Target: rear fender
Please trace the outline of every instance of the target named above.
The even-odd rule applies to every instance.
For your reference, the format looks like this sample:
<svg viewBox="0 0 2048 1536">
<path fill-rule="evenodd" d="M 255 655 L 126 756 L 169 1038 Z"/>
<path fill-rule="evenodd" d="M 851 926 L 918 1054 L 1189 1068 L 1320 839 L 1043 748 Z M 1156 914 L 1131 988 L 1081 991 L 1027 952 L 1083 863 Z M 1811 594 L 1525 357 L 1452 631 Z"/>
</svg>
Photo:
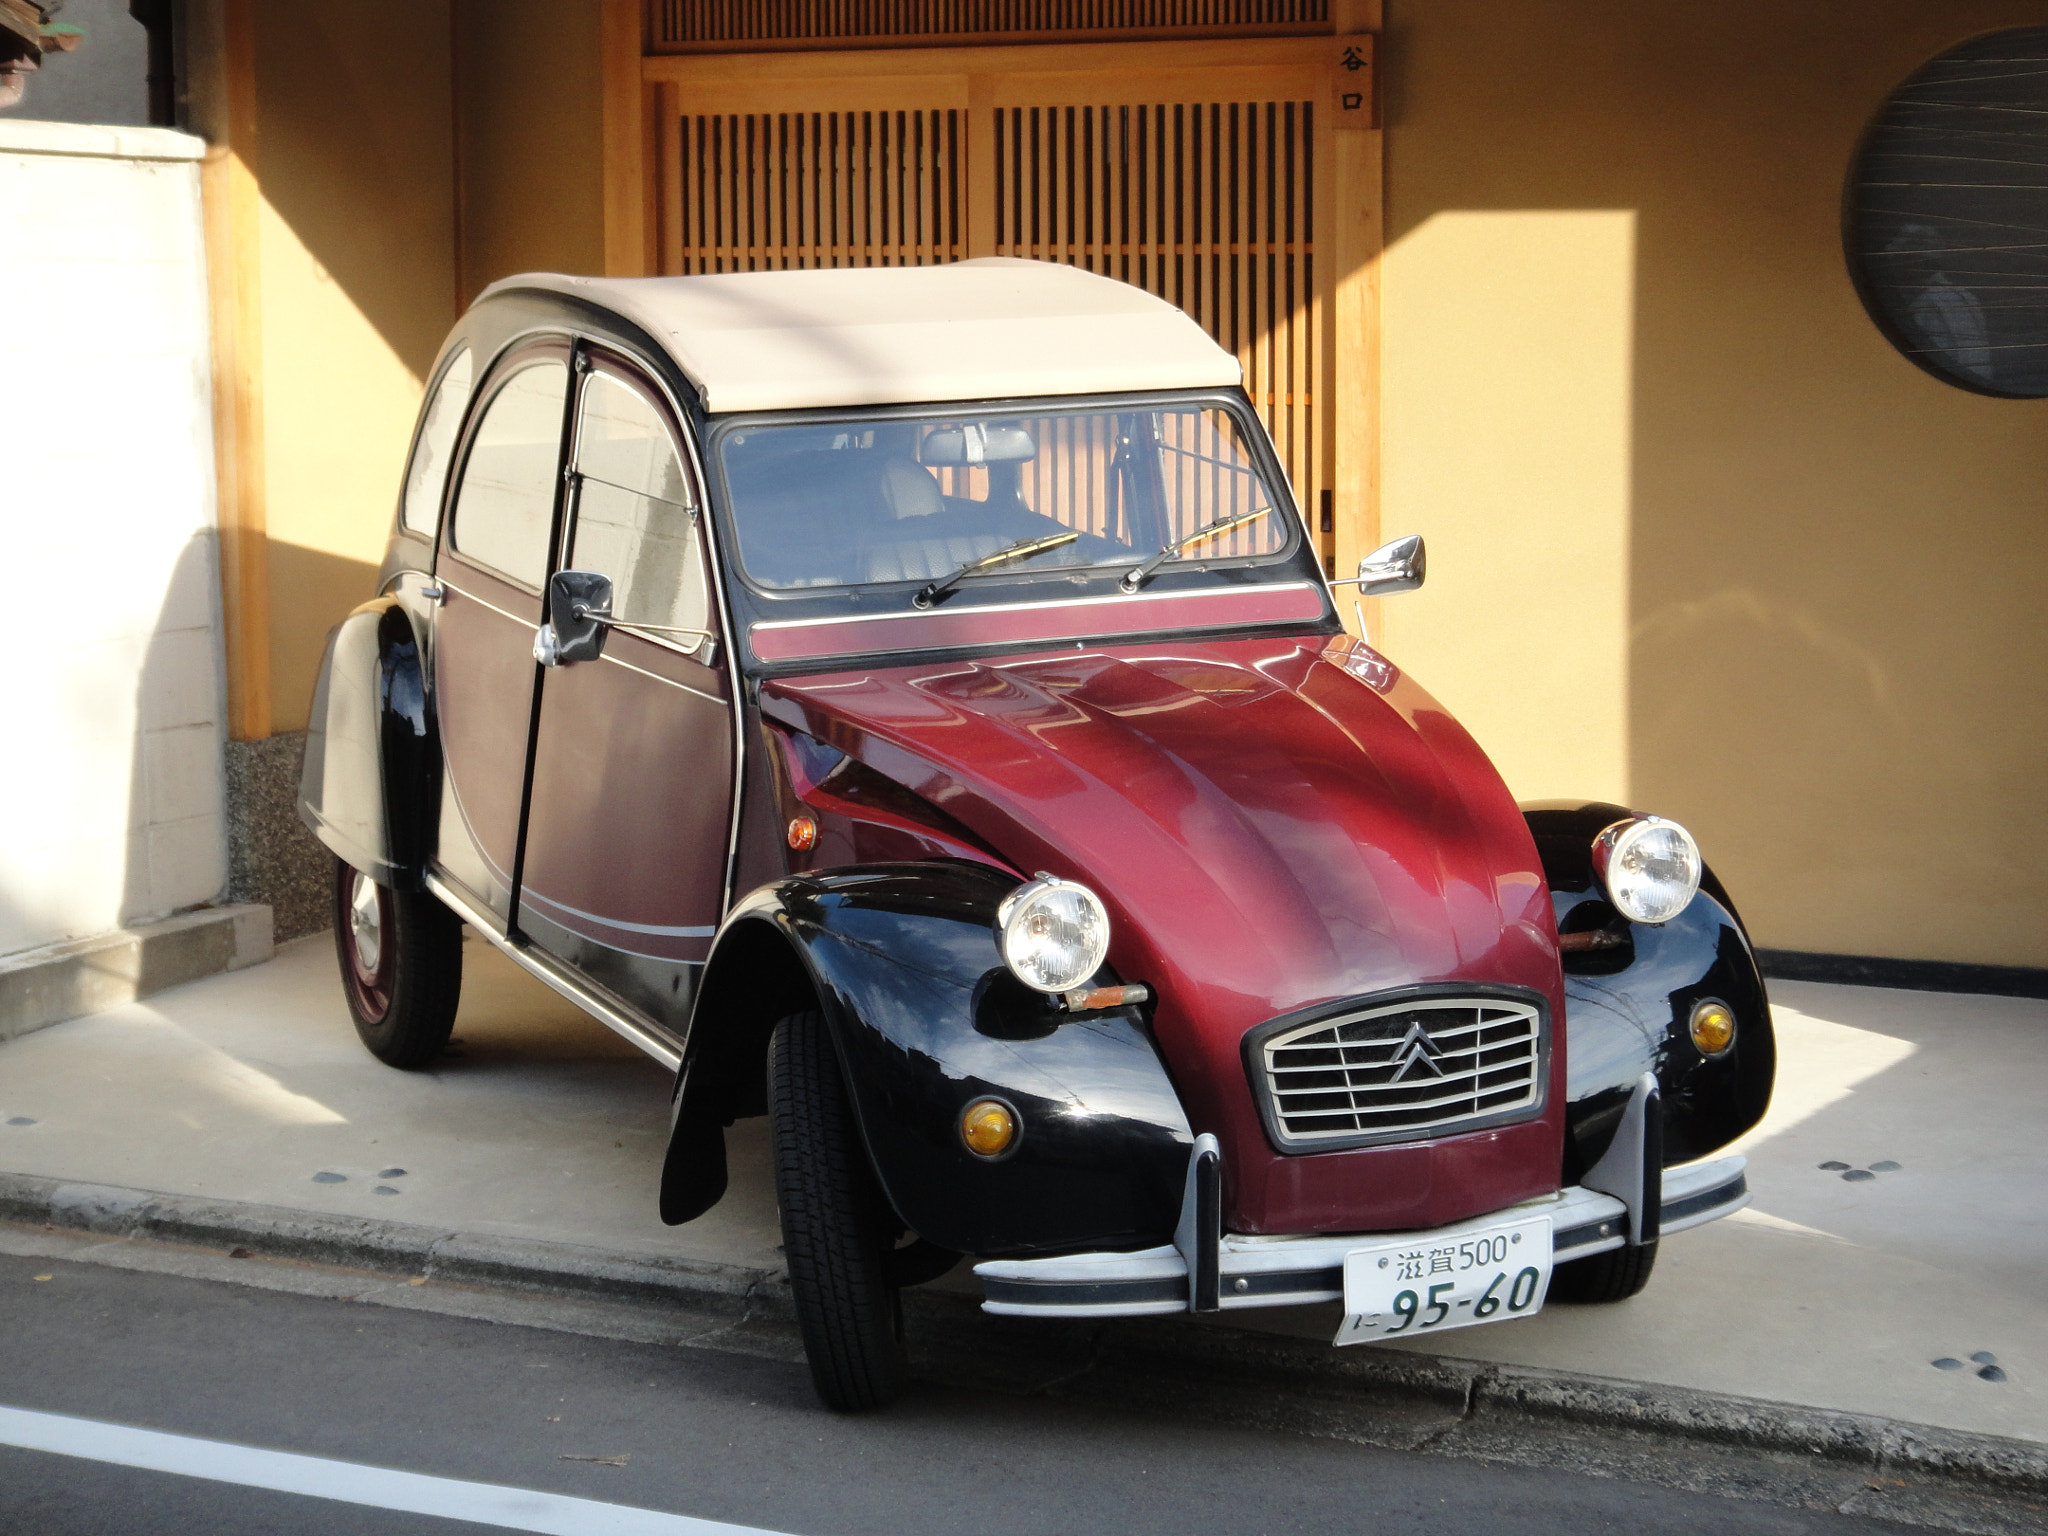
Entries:
<svg viewBox="0 0 2048 1536">
<path fill-rule="evenodd" d="M 1646 1072 L 1657 1078 L 1664 1117 L 1663 1161 L 1668 1166 L 1708 1156 L 1753 1127 L 1768 1109 L 1775 1072 L 1775 1045 L 1765 985 L 1739 915 L 1712 870 L 1705 871 L 1699 894 L 1680 916 L 1661 926 L 1630 923 L 1611 906 L 1591 867 L 1592 842 L 1603 828 L 1634 813 L 1619 805 L 1597 802 L 1544 802 L 1522 806 L 1541 857 L 1560 935 L 1599 931 L 1621 939 L 1611 947 L 1565 953 L 1567 1107 L 1564 1179 L 1573 1184 L 1600 1159 L 1622 1121 L 1631 1093 Z M 1693 1006 L 1714 997 L 1732 1009 L 1738 1023 L 1735 1043 L 1719 1057 L 1704 1057 L 1692 1043 L 1689 1025 Z"/>
<path fill-rule="evenodd" d="M 1138 1007 L 1071 1015 L 1016 980 L 1000 959 L 993 926 L 996 906 L 1017 884 L 1015 876 L 965 861 L 941 860 L 825 871 L 773 882 L 739 902 L 719 933 L 686 1040 L 662 1195 L 664 1220 L 687 1221 L 715 1203 L 724 1188 L 722 1126 L 765 1109 L 765 1047 L 776 1020 L 800 1008 L 820 1008 L 834 1037 L 871 1164 L 903 1225 L 941 1248 L 986 1255 L 1150 1246 L 1173 1240 L 1192 1135 Z M 1011 1153 L 986 1161 L 964 1147 L 957 1128 L 966 1107 L 987 1096 L 1005 1100 L 1022 1127 Z"/>
<path fill-rule="evenodd" d="M 318 677 L 309 723 L 299 797 L 300 816 L 324 844 L 345 862 L 382 883 L 416 889 L 421 887 L 439 785 L 440 754 L 427 703 L 420 647 L 410 617 L 395 597 L 385 596 L 356 608 L 330 634 Z"/>
</svg>

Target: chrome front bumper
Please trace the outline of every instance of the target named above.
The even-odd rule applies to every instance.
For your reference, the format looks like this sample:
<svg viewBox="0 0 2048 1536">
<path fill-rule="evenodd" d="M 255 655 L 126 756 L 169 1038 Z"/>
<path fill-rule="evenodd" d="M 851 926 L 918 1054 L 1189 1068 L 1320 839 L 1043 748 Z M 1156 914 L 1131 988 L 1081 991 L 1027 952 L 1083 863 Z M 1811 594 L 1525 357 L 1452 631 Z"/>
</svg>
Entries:
<svg viewBox="0 0 2048 1536">
<path fill-rule="evenodd" d="M 1186 1220 L 1181 1243 L 1129 1253 L 1087 1253 L 1039 1259 L 987 1261 L 974 1266 L 984 1285 L 984 1311 L 1005 1315 L 1084 1317 L 1121 1316 L 1295 1305 L 1343 1299 L 1344 1254 L 1361 1244 L 1399 1235 L 1437 1241 L 1522 1216 L 1550 1216 L 1556 1262 L 1588 1257 L 1628 1243 L 1631 1210 L 1621 1197 L 1577 1185 L 1552 1195 L 1426 1233 L 1260 1236 L 1219 1233 L 1214 1243 L 1214 1297 L 1202 1297 L 1190 1277 Z M 1662 1170 L 1660 1216 L 1653 1231 L 1666 1236 L 1731 1214 L 1749 1202 L 1745 1157 L 1733 1155 Z M 1196 1254 L 1195 1272 L 1208 1269 L 1205 1254 Z"/>
</svg>

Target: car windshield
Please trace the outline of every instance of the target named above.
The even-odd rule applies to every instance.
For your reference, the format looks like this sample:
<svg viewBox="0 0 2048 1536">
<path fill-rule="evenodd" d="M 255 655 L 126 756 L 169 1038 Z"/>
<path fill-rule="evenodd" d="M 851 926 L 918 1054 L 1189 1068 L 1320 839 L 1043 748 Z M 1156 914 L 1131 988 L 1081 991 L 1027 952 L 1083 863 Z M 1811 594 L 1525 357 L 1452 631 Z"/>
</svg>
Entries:
<svg viewBox="0 0 2048 1536">
<path fill-rule="evenodd" d="M 1178 543 L 1182 545 L 1139 579 L 1186 564 L 1271 558 L 1291 551 L 1296 531 L 1254 462 L 1244 429 L 1221 406 L 1192 404 L 1024 415 L 748 424 L 723 436 L 720 452 L 743 567 L 754 584 L 779 590 L 916 582 L 924 595 L 990 578 L 1108 568 L 1128 574 Z M 1006 558 L 960 574 L 1002 550 Z"/>
</svg>

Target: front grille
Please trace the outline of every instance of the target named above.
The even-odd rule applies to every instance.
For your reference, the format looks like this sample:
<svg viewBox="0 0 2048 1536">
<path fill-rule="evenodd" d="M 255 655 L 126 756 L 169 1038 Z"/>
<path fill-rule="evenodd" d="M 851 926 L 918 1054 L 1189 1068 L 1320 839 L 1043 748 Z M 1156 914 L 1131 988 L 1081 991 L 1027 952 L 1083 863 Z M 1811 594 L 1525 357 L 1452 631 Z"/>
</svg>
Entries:
<svg viewBox="0 0 2048 1536">
<path fill-rule="evenodd" d="M 1290 1148 L 1409 1139 L 1473 1128 L 1539 1106 L 1543 1085 L 1543 1017 L 1534 1005 L 1491 997 L 1444 997 L 1371 1006 L 1278 1032 L 1258 1043 L 1256 1057 L 1263 1068 L 1276 1140 Z"/>
</svg>

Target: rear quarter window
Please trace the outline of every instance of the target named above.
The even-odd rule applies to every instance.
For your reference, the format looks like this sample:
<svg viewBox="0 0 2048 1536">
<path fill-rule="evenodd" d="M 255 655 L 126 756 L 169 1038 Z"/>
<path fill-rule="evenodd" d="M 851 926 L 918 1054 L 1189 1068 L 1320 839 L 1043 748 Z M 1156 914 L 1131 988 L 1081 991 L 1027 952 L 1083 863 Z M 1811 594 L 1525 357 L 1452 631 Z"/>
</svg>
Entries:
<svg viewBox="0 0 2048 1536">
<path fill-rule="evenodd" d="M 473 366 L 470 350 L 463 347 L 444 369 L 427 402 L 404 487 L 401 519 L 404 529 L 431 539 L 437 534 L 442 499 L 460 422 L 471 395 Z"/>
</svg>

